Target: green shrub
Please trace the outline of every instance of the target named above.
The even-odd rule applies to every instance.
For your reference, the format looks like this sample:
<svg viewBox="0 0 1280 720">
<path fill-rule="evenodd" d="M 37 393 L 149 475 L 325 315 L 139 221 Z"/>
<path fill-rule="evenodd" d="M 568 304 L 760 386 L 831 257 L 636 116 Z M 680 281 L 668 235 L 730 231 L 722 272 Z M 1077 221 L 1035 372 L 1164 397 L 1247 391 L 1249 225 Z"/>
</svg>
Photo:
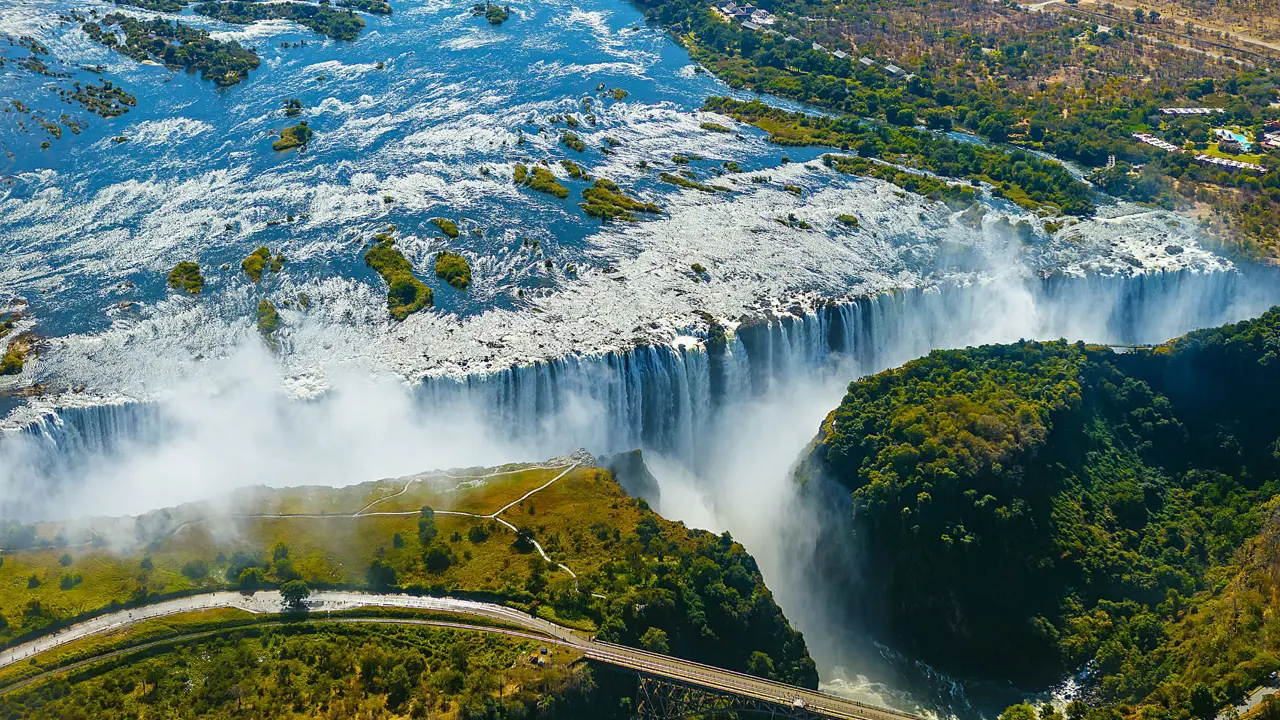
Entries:
<svg viewBox="0 0 1280 720">
<path fill-rule="evenodd" d="M 168 282 L 169 286 L 193 295 L 200 293 L 204 286 L 204 280 L 197 263 L 189 261 L 183 261 L 178 263 L 168 275 Z"/>
<path fill-rule="evenodd" d="M 377 272 L 388 285 L 388 308 L 391 315 L 396 321 L 402 321 L 409 315 L 431 306 L 433 302 L 433 292 L 413 274 L 411 265 L 401 252 L 394 246 L 395 240 L 391 235 L 383 233 L 376 236 L 374 245 L 365 255 L 366 264 Z"/>
<path fill-rule="evenodd" d="M 460 233 L 457 225 L 455 221 L 440 217 L 430 219 L 430 222 L 436 226 L 448 237 L 452 239 L 458 238 Z"/>
<path fill-rule="evenodd" d="M 279 317 L 277 309 L 271 301 L 265 299 L 259 302 L 257 310 L 257 326 L 261 334 L 269 338 L 279 327 Z"/>
<path fill-rule="evenodd" d="M 275 151 L 284 151 L 295 148 L 305 146 L 312 138 L 314 133 L 305 120 L 298 124 L 284 129 L 280 132 L 280 139 L 273 142 L 272 146 Z"/>
<path fill-rule="evenodd" d="M 583 152 L 585 149 L 585 144 L 574 132 L 564 132 L 561 137 L 561 142 L 568 147 L 578 152 Z"/>
<path fill-rule="evenodd" d="M 460 254 L 449 251 L 443 251 L 437 254 L 435 262 L 435 272 L 438 277 L 459 290 L 467 290 L 471 282 L 471 268 L 465 257 Z"/>
<path fill-rule="evenodd" d="M 267 247 L 263 246 L 258 248 L 248 256 L 242 260 L 241 267 L 247 276 L 255 283 L 260 280 L 271 258 L 270 251 Z"/>
<path fill-rule="evenodd" d="M 655 214 L 661 213 L 662 209 L 656 204 L 643 202 L 624 195 L 616 184 L 606 179 L 600 178 L 595 180 L 592 186 L 584 189 L 582 192 L 585 202 L 579 205 L 588 216 L 600 218 L 603 223 L 615 218 L 634 222 L 636 212 Z"/>
<path fill-rule="evenodd" d="M 534 190 L 552 195 L 561 199 L 567 198 L 569 193 L 568 188 L 559 183 L 551 172 L 543 167 L 535 165 L 531 170 L 523 164 L 517 164 L 514 173 L 514 179 L 517 184 L 524 185 Z"/>
</svg>

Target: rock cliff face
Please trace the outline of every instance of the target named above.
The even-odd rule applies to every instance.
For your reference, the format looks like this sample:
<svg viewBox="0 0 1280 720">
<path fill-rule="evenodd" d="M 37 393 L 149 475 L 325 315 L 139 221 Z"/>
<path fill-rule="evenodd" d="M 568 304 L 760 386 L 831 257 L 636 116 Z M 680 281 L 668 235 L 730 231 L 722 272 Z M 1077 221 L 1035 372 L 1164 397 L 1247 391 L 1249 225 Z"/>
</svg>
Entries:
<svg viewBox="0 0 1280 720">
<path fill-rule="evenodd" d="M 1254 320 L 1195 333 L 1156 347 L 1121 353 L 1096 345 L 1032 342 L 943 351 L 853 383 L 840 406 L 829 415 L 799 463 L 795 478 L 814 493 L 839 488 L 851 498 L 852 508 L 827 534 L 828 552 L 853 550 L 858 563 L 839 567 L 845 581 L 861 573 L 860 591 L 847 597 L 850 615 L 871 613 L 882 638 L 910 655 L 958 673 L 1040 684 L 1085 666 L 1099 702 L 1154 702 L 1152 692 L 1164 682 L 1221 682 L 1226 693 L 1279 666 L 1260 622 L 1233 640 L 1249 648 L 1230 660 L 1195 643 L 1205 630 L 1188 619 L 1198 606 L 1209 607 L 1237 571 L 1240 550 L 1269 528 L 1280 468 L 1277 438 L 1280 434 L 1280 309 Z"/>
<path fill-rule="evenodd" d="M 657 480 L 649 471 L 644 462 L 642 451 L 638 449 L 617 454 L 602 461 L 602 465 L 611 472 L 616 481 L 632 496 L 642 498 L 652 505 L 660 505 L 661 493 Z"/>
</svg>

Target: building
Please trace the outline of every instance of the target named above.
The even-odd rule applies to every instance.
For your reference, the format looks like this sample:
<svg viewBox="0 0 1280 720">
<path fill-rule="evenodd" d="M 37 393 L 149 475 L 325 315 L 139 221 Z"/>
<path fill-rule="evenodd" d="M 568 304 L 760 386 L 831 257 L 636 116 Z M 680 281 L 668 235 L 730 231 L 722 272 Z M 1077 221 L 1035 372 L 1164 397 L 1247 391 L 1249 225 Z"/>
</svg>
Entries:
<svg viewBox="0 0 1280 720">
<path fill-rule="evenodd" d="M 1247 137 L 1226 128 L 1215 128 L 1212 133 L 1219 139 L 1220 146 L 1225 150 L 1243 151 L 1247 152 L 1251 149 L 1252 144 Z"/>
<path fill-rule="evenodd" d="M 889 64 L 885 66 L 885 70 L 891 74 L 895 75 L 899 75 L 903 73 L 903 69 L 893 64 Z"/>
<path fill-rule="evenodd" d="M 743 21 L 742 26 L 748 30 L 757 31 L 761 29 L 761 26 L 753 22 L 749 21 Z"/>
<path fill-rule="evenodd" d="M 1222 113 L 1225 111 L 1221 108 L 1197 107 L 1189 108 L 1161 108 L 1160 113 L 1167 115 L 1206 115 L 1214 113 Z"/>
<path fill-rule="evenodd" d="M 750 16 L 750 21 L 759 25 L 773 25 L 776 21 L 776 17 L 771 13 L 762 9 L 756 9 Z"/>
<path fill-rule="evenodd" d="M 833 54 L 834 57 L 843 60 L 850 58 L 850 55 L 841 50 L 836 50 Z"/>
<path fill-rule="evenodd" d="M 826 48 L 822 45 L 814 41 L 811 45 L 811 49 L 818 51 L 824 52 L 828 52 Z"/>
<path fill-rule="evenodd" d="M 875 67 L 875 62 L 870 58 L 865 56 L 860 58 L 858 62 L 867 67 Z"/>
</svg>

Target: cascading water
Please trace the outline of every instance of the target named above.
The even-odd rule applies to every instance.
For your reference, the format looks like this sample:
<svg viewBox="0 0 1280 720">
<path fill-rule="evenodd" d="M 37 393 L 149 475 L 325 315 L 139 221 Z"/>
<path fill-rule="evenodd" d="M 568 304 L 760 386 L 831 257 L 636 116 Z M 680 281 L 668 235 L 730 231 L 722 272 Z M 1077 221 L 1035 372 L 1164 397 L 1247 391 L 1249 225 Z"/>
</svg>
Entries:
<svg viewBox="0 0 1280 720">
<path fill-rule="evenodd" d="M 834 689 L 858 689 L 865 700 L 898 697 L 860 675 L 898 678 L 889 684 L 931 707 L 962 710 L 970 700 L 950 680 L 868 643 L 835 612 L 824 576 L 811 564 L 823 513 L 842 513 L 848 498 L 821 498 L 821 508 L 808 507 L 788 483 L 788 468 L 850 379 L 908 361 L 933 349 L 1030 338 L 1067 338 L 1114 344 L 1154 344 L 1195 328 L 1251 317 L 1280 299 L 1280 284 L 1238 272 L 1187 273 L 1000 281 L 897 292 L 804 310 L 768 311 L 741 323 L 723 342 L 685 341 L 594 356 L 578 355 L 461 379 L 434 378 L 349 409 L 341 392 L 312 401 L 284 401 L 245 413 L 243 406 L 186 408 L 172 401 L 63 409 L 7 434 L 0 443 L 0 516 L 44 517 L 91 512 L 137 512 L 254 482 L 277 484 L 358 482 L 459 461 L 490 464 L 555 455 L 581 447 L 600 454 L 643 447 L 661 486 L 660 511 L 670 517 L 731 532 L 751 550 L 789 618 L 805 634 L 825 681 Z M 501 445 L 479 443 L 471 455 L 441 451 L 475 435 L 502 439 Z M 202 463 L 217 466 L 205 471 L 205 486 L 187 476 Z M 248 392 L 255 397 L 273 394 L 273 380 Z M 389 415 L 367 414 L 368 408 L 402 404 Z M 123 461 L 136 456 L 161 458 L 142 466 Z M 208 416 L 222 413 L 225 423 L 202 427 Z M 442 420 L 434 425 L 406 421 L 421 415 Z M 147 475 L 166 475 L 135 487 L 129 484 Z M 157 482 L 171 494 L 156 498 Z M 431 434 L 447 436 L 430 445 Z"/>
<path fill-rule="evenodd" d="M 767 313 L 739 327 L 723 345 L 689 342 L 639 348 L 596 356 L 576 355 L 460 379 L 431 377 L 412 389 L 415 403 L 422 409 L 467 406 L 495 430 L 549 455 L 581 447 L 610 453 L 639 447 L 667 455 L 695 467 L 708 460 L 698 452 L 721 409 L 825 372 L 841 381 L 896 365 L 934 349 L 1029 338 L 1066 338 L 1118 344 L 1155 343 L 1194 329 L 1256 315 L 1279 295 L 1235 272 L 1225 273 L 1175 273 L 1129 277 L 1052 278 L 1025 283 L 983 283 L 906 291 L 821 306 L 805 314 Z M 163 404 L 135 403 L 63 409 L 21 429 L 30 463 L 46 477 L 67 479 L 82 461 L 123 448 L 163 442 L 168 432 Z"/>
</svg>

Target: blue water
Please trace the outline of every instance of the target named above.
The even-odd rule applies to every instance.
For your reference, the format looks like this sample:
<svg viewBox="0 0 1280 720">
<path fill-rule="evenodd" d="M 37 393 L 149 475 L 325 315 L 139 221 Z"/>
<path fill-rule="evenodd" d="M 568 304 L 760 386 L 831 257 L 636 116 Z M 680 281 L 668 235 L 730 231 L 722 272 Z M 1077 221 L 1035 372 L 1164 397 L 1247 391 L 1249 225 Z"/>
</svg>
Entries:
<svg viewBox="0 0 1280 720">
<path fill-rule="evenodd" d="M 33 33 L 69 65 L 107 65 L 104 74 L 76 71 L 75 79 L 107 78 L 138 96 L 138 107 L 112 121 L 89 117 L 87 129 L 39 149 L 44 133 L 20 133 L 11 121 L 0 128 L 9 156 L 1 167 L 10 180 L 0 195 L 0 295 L 24 295 L 46 336 L 100 331 L 131 314 L 118 308 L 121 301 L 146 304 L 165 297 L 164 276 L 177 261 L 196 258 L 204 269 L 210 297 L 246 285 L 238 261 L 259 244 L 287 253 L 288 269 L 249 294 L 270 293 L 284 278 L 346 277 L 380 287 L 362 261 L 363 242 L 386 224 L 422 242 L 405 241 L 406 253 L 425 271 L 428 254 L 446 246 L 474 257 L 479 281 L 471 293 L 458 292 L 420 271 L 435 290 L 438 309 L 466 313 L 518 303 L 518 291 L 557 286 L 566 261 L 582 265 L 583 238 L 600 227 L 577 208 L 582 181 L 565 180 L 572 193 L 565 201 L 511 186 L 511 162 L 569 158 L 618 182 L 633 193 L 658 201 L 676 190 L 631 165 L 644 158 L 674 172 L 672 152 L 704 154 L 689 167 L 705 178 L 726 159 L 751 169 L 775 166 L 785 153 L 800 161 L 818 153 L 766 146 L 753 129 L 739 128 L 746 140 L 701 131 L 695 112 L 707 96 L 728 91 L 708 74 L 695 72 L 687 54 L 625 2 L 514 2 L 511 20 L 497 28 L 470 14 L 470 2 L 398 2 L 391 17 L 365 16 L 367 28 L 354 43 L 333 42 L 284 21 L 237 28 L 186 13 L 182 19 L 258 49 L 263 64 L 246 81 L 223 91 L 187 73 L 135 63 L 91 43 L 75 24 L 57 24 L 55 14 L 83 3 L 25 2 L 6 12 L 5 31 Z M 316 137 L 305 152 L 274 153 L 269 135 L 294 122 L 280 108 L 285 97 L 300 97 Z M 549 126 L 550 115 L 576 113 L 588 151 L 578 154 L 557 143 L 564 125 Z M 32 86 L 47 81 L 16 70 L 0 78 L 0 95 L 41 98 Z M 448 242 L 428 221 L 437 215 L 459 220 L 463 236 Z M 600 152 L 605 134 L 624 141 L 612 157 Z M 582 99 L 591 99 L 598 124 L 587 125 Z M 56 113 L 69 110 L 46 91 L 44 105 Z M 627 90 L 621 102 L 596 90 Z M 539 241 L 539 253 L 528 249 L 523 239 Z M 546 258 L 553 259 L 557 272 L 546 272 Z"/>
</svg>

